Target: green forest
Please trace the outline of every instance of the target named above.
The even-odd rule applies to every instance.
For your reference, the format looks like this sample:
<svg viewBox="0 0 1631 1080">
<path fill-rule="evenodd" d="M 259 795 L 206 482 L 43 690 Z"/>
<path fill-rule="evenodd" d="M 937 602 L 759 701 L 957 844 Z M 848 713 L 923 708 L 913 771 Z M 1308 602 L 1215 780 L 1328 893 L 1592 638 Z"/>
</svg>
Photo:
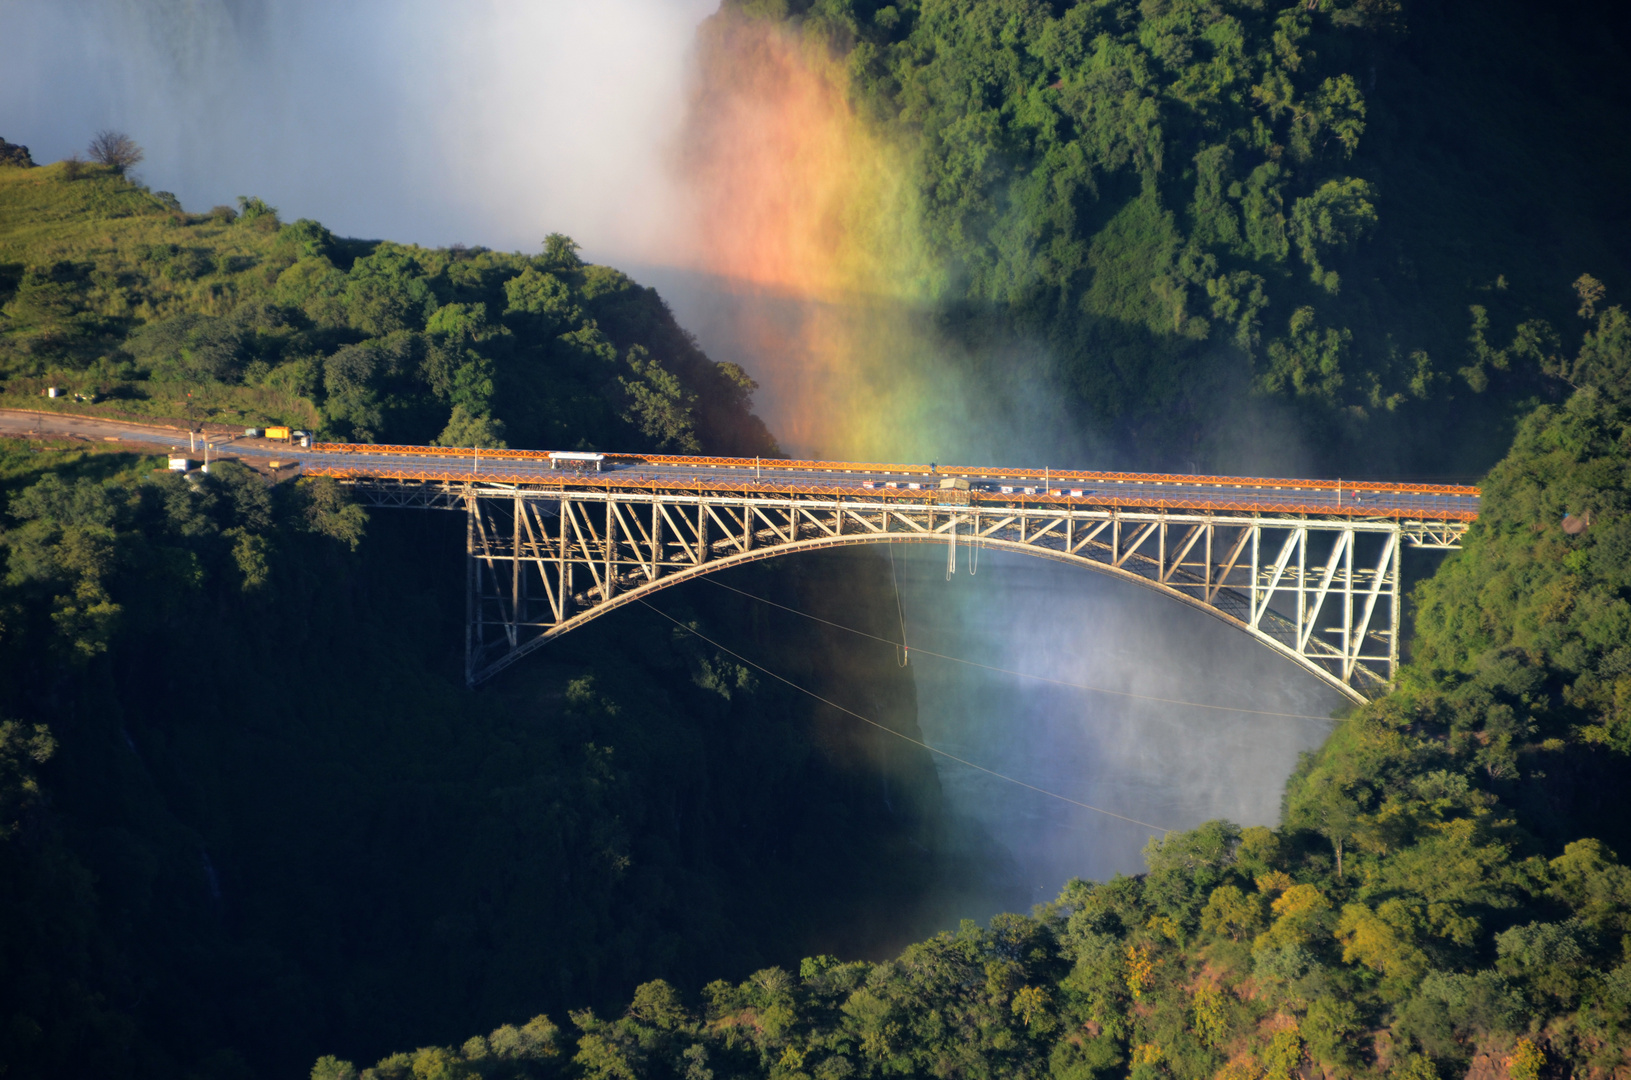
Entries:
<svg viewBox="0 0 1631 1080">
<path fill-rule="evenodd" d="M 941 830 L 933 768 L 888 737 L 855 730 L 649 612 L 590 630 L 479 696 L 464 688 L 461 650 L 463 525 L 456 515 L 365 511 L 331 483 L 268 483 L 229 460 L 188 481 L 155 460 L 76 440 L 0 440 L 0 784 L 0 1065 L 7 1076 L 226 1077 L 303 1074 L 320 1046 L 375 1048 L 458 1034 L 490 1017 L 613 1002 L 655 971 L 685 982 L 787 961 L 822 943 L 868 953 L 897 947 L 933 923 L 919 908 L 933 883 L 958 869 Z M 611 268 L 582 263 L 570 239 L 551 235 L 536 256 L 340 240 L 310 220 L 285 224 L 258 198 L 190 215 L 111 165 L 70 161 L 40 166 L 10 143 L 0 171 L 0 405 L 174 421 L 301 425 L 335 439 L 776 453 L 775 444 L 747 408 L 748 379 L 704 357 L 657 296 Z M 711 588 L 661 605 L 684 624 L 729 636 L 813 690 L 864 682 L 878 719 L 915 734 L 914 689 L 892 661 L 796 626 L 769 631 L 748 600 Z M 767 569 L 744 581 L 755 594 L 882 631 L 888 567 L 839 555 Z"/>
<path fill-rule="evenodd" d="M 477 694 L 464 688 L 460 652 L 462 523 L 452 514 L 364 509 L 326 481 L 270 483 L 231 462 L 186 479 L 151 458 L 79 440 L 0 439 L 0 1070 L 6 1077 L 641 1078 L 1045 1077 L 1156 1080 L 1523 1080 L 1631 1076 L 1631 596 L 1631 149 L 1622 137 L 1628 44 L 1610 9 L 1412 0 L 901 0 L 729 0 L 719 18 L 777 20 L 844 60 L 857 113 L 907 147 L 942 279 L 938 322 L 968 346 L 1017 337 L 1046 341 L 1081 424 L 1117 431 L 1125 467 L 1225 461 L 1243 425 L 1308 447 L 1328 474 L 1482 478 L 1484 507 L 1464 546 L 1413 591 L 1408 662 L 1389 695 L 1349 712 L 1288 781 L 1275 828 L 1216 821 L 1150 841 L 1142 874 L 1068 884 L 1053 903 L 952 931 L 933 899 L 975 869 L 947 818 L 933 764 L 909 743 L 854 725 L 654 614 L 631 608 L 566 637 Z M 202 213 L 142 184 L 129 155 L 43 163 L 0 139 L 0 406 L 235 426 L 288 423 L 336 440 L 777 455 L 741 367 L 712 362 L 657 295 L 553 233 L 528 254 L 345 238 L 249 195 Z M 893 655 L 700 583 L 662 595 L 661 611 L 916 739 L 913 675 Z M 887 561 L 841 551 L 738 572 L 752 593 L 888 638 L 897 617 Z"/>
<path fill-rule="evenodd" d="M 1631 315 L 1616 305 L 1598 313 L 1567 373 L 1576 388 L 1560 406 L 1542 406 L 1521 422 L 1513 448 L 1486 478 L 1483 509 L 1462 550 L 1418 588 L 1415 655 L 1390 694 L 1351 713 L 1287 783 L 1279 828 L 1243 828 L 1222 820 L 1150 840 L 1144 874 L 1101 882 L 1072 881 L 1051 904 L 936 935 L 879 964 L 820 955 L 683 993 L 665 979 L 640 984 L 626 1005 L 602 1015 L 588 1008 L 382 1059 L 362 1077 L 772 1077 L 927 1076 L 1265 1080 L 1296 1077 L 1619 1076 L 1631 1061 L 1631 870 L 1615 854 L 1631 845 L 1631 789 L 1625 783 L 1631 728 Z M 359 1076 L 352 1063 L 325 1055 L 311 1072 L 314 1080 Z M 1578 536 L 1561 528 L 1569 512 L 1593 522 Z"/>
<path fill-rule="evenodd" d="M 281 223 L 277 210 L 251 195 L 201 214 L 184 213 L 174 196 L 133 183 L 117 165 L 67 161 L 43 167 L 0 167 L 0 405 L 40 408 L 43 389 L 57 385 L 79 411 L 255 425 L 290 424 L 338 441 L 484 446 L 577 446 L 631 449 L 775 454 L 775 443 L 746 407 L 754 384 L 738 366 L 709 361 L 655 293 L 612 268 L 584 263 L 573 240 L 554 233 L 535 257 L 470 248 L 439 249 L 338 239 L 315 220 Z"/>
<path fill-rule="evenodd" d="M 1131 452 L 1131 467 L 1225 467 L 1242 433 L 1271 428 L 1283 444 L 1305 444 L 1324 472 L 1479 474 L 1504 452 L 1517 418 L 1554 390 L 1535 375 L 1540 362 L 1570 352 L 1559 340 L 1575 310 L 1569 283 L 1586 271 L 1620 291 L 1631 284 L 1625 242 L 1631 149 L 1617 133 L 1631 97 L 1624 75 L 1625 43 L 1607 6 L 1548 9 L 1506 1 L 1483 5 L 1382 0 L 1316 0 L 1284 6 L 1262 0 L 728 0 L 719 18 L 777 19 L 845 59 L 855 110 L 909 151 L 920 216 L 939 280 L 942 330 L 965 344 L 977 377 L 1001 378 L 980 359 L 1005 338 L 1043 343 L 1081 424 L 1106 433 L 1106 453 Z"/>
</svg>

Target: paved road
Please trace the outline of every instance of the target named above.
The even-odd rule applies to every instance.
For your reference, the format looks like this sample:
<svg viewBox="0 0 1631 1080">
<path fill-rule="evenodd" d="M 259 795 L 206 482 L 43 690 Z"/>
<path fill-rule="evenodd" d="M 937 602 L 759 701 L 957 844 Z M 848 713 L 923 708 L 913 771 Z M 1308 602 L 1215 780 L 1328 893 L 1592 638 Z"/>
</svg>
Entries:
<svg viewBox="0 0 1631 1080">
<path fill-rule="evenodd" d="M 96 441 L 118 441 L 142 444 L 141 449 L 165 448 L 188 445 L 188 432 L 184 429 L 65 414 L 0 409 L 0 435 L 80 438 Z"/>
<path fill-rule="evenodd" d="M 608 455 L 604 471 L 562 471 L 540 451 L 477 451 L 422 447 L 377 447 L 348 444 L 319 444 L 307 450 L 257 439 L 215 435 L 211 453 L 262 463 L 270 460 L 299 461 L 307 475 L 416 480 L 480 481 L 588 488 L 653 488 L 714 491 L 853 495 L 864 498 L 915 499 L 949 479 L 967 480 L 972 498 L 981 502 L 1103 504 L 1454 521 L 1470 521 L 1478 512 L 1479 492 L 1471 487 L 1371 482 L 984 468 L 898 464 L 738 459 L 652 455 Z M 148 451 L 187 446 L 186 430 L 69 415 L 0 410 L 0 434 L 54 435 L 124 443 Z"/>
</svg>

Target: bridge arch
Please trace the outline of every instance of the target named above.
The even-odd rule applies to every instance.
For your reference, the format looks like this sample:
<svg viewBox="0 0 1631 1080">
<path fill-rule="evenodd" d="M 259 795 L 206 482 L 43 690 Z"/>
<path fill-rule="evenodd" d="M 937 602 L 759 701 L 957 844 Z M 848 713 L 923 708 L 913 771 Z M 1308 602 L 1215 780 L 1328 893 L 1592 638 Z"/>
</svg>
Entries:
<svg viewBox="0 0 1631 1080">
<path fill-rule="evenodd" d="M 547 642 L 625 606 L 637 603 L 671 587 L 737 566 L 831 548 L 894 543 L 947 546 L 947 541 L 939 537 L 855 537 L 839 539 L 805 539 L 771 548 L 730 555 L 639 585 L 580 611 L 530 641 L 508 651 L 470 675 L 472 684 L 484 681 Z M 1081 556 L 999 539 L 974 541 L 986 550 L 1005 551 L 1047 559 L 1124 580 L 1152 590 L 1202 612 L 1246 634 L 1358 703 L 1368 699 L 1364 691 L 1344 681 L 1326 666 L 1299 652 L 1285 640 L 1290 622 L 1276 612 L 1267 612 L 1262 621 L 1270 627 L 1256 626 L 1218 604 L 1208 604 L 1194 596 L 1131 571 Z M 1245 597 L 1229 597 L 1239 603 L 1231 606 L 1247 607 Z M 1379 683 L 1377 679 L 1366 679 L 1364 686 Z"/>
<path fill-rule="evenodd" d="M 979 504 L 966 496 L 941 502 L 934 491 L 896 499 L 596 490 L 572 491 L 466 485 L 443 503 L 467 511 L 468 588 L 467 681 L 478 685 L 557 637 L 673 585 L 746 563 L 827 548 L 884 543 L 940 544 L 955 552 L 970 545 L 1045 558 L 1132 582 L 1204 612 L 1247 634 L 1356 702 L 1380 694 L 1392 678 L 1398 660 L 1400 556 L 1403 545 L 1450 546 L 1428 526 L 1396 520 L 1096 506 L 1071 500 Z"/>
</svg>

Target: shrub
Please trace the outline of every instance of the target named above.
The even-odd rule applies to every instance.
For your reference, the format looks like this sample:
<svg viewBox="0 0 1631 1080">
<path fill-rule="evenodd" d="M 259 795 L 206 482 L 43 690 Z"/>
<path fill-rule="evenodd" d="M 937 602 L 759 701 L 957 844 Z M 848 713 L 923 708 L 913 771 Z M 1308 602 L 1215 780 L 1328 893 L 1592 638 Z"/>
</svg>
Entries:
<svg viewBox="0 0 1631 1080">
<path fill-rule="evenodd" d="M 280 227 L 276 209 L 257 196 L 239 196 L 237 200 L 238 204 L 238 220 L 240 224 L 252 224 L 264 231 L 277 231 Z"/>
</svg>

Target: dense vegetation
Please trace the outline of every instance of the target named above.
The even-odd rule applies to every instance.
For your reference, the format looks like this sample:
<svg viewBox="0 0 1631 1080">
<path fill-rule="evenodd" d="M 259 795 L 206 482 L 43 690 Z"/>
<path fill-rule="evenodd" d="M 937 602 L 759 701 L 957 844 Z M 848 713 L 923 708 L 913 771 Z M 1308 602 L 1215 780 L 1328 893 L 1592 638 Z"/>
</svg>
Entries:
<svg viewBox="0 0 1631 1080">
<path fill-rule="evenodd" d="M 74 442 L 4 441 L 0 453 L 0 1068 L 8 1076 L 245 1076 L 299 1072 L 322 1046 L 371 1055 L 430 1033 L 447 1039 L 489 1017 L 617 1000 L 655 970 L 684 981 L 786 961 L 815 946 L 874 952 L 921 934 L 923 897 L 942 864 L 934 773 L 905 744 L 847 724 L 643 611 L 591 628 L 477 696 L 462 686 L 462 526 L 455 515 L 363 511 L 331 484 L 268 484 L 228 462 L 185 479 L 147 460 Z M 190 216 L 109 165 L 71 161 L 38 168 L 10 147 L 0 172 L 0 405 L 251 423 L 279 420 L 350 438 L 495 442 L 499 429 L 530 444 L 775 451 L 745 403 L 750 383 L 700 354 L 657 297 L 609 268 L 584 265 L 560 236 L 538 257 L 336 240 L 311 221 L 285 225 L 253 198 L 234 211 Z M 850 678 L 868 687 L 868 714 L 915 731 L 912 685 L 887 656 L 857 654 L 797 624 L 752 644 L 776 669 L 841 700 Z M 842 580 L 880 601 L 845 620 L 895 618 L 876 560 L 839 557 L 753 572 L 752 590 L 813 611 L 840 602 Z M 760 632 L 747 600 L 704 586 L 664 598 L 662 609 L 740 646 Z M 48 382 L 97 400 L 45 399 L 36 392 Z"/>
<path fill-rule="evenodd" d="M 1047 342 L 1083 419 L 1125 434 L 1131 464 L 1185 463 L 1224 452 L 1236 416 L 1260 439 L 1305 440 L 1332 470 L 1483 471 L 1510 440 L 1467 548 L 1417 591 L 1414 657 L 1394 694 L 1354 713 L 1289 782 L 1278 829 L 1212 824 L 1151 843 L 1145 875 L 1070 885 L 1054 904 L 895 950 L 903 922 L 859 930 L 876 909 L 910 909 L 937 868 L 936 789 L 925 762 L 839 726 L 658 618 L 633 611 L 577 634 L 479 697 L 459 685 L 457 527 L 434 516 L 366 514 L 323 484 L 269 486 L 229 466 L 189 481 L 84 445 L 9 442 L 0 456 L 0 1065 L 7 1075 L 249 1076 L 304 1072 L 340 1080 L 394 1046 L 373 1076 L 814 1077 L 878 1075 L 1222 1078 L 1612 1075 L 1631 1026 L 1631 818 L 1623 781 L 1631 735 L 1631 318 L 1602 299 L 1627 291 L 1622 43 L 1591 7 L 1350 2 L 743 0 L 726 17 L 780 19 L 844 57 L 857 110 L 911 154 L 948 333 L 978 343 L 1010 332 Z M 0 404 L 309 428 L 340 439 L 772 452 L 741 371 L 705 358 L 654 295 L 554 235 L 535 256 L 343 239 L 251 198 L 198 215 L 127 176 L 129 156 L 37 166 L 24 147 L 0 144 Z M 818 633 L 768 632 L 730 595 L 700 586 L 665 601 L 679 617 L 746 636 L 775 668 L 912 730 L 912 689 L 890 660 L 847 655 Z M 887 626 L 884 579 L 867 560 L 765 571 L 755 590 L 836 615 L 838 573 L 854 586 L 842 618 Z"/>
<path fill-rule="evenodd" d="M 874 951 L 920 935 L 922 897 L 940 871 L 936 783 L 925 762 L 744 668 L 649 612 L 591 627 L 480 695 L 464 690 L 460 654 L 462 524 L 456 515 L 362 511 L 322 485 L 268 485 L 225 462 L 194 482 L 125 455 L 10 441 L 0 453 L 7 521 L 0 618 L 0 1058 L 10 1076 L 288 1075 L 326 1045 L 375 1054 L 433 1031 L 446 1039 L 486 1018 L 616 1000 L 654 971 L 687 981 L 791 960 L 812 947 Z M 912 687 L 885 654 L 855 654 L 795 625 L 751 644 L 753 653 L 828 696 L 854 701 L 846 680 L 862 681 L 872 714 L 914 732 Z M 819 612 L 841 579 L 887 595 L 887 567 L 864 561 L 801 564 L 745 582 L 752 590 Z M 662 609 L 742 648 L 754 633 L 749 601 L 702 586 L 662 600 Z"/>
<path fill-rule="evenodd" d="M 1301 1076 L 1433 1078 L 1467 1073 L 1524 1080 L 1553 1075 L 1619 1076 L 1631 1063 L 1631 871 L 1614 853 L 1631 840 L 1631 793 L 1623 784 L 1631 738 L 1631 317 L 1616 306 L 1598 316 L 1568 374 L 1579 387 L 1561 407 L 1542 407 L 1522 423 L 1514 448 L 1489 476 L 1484 509 L 1463 550 L 1420 589 L 1416 657 L 1392 694 L 1353 713 L 1289 781 L 1279 829 L 1213 823 L 1150 841 L 1147 873 L 1096 884 L 1072 881 L 1054 904 L 937 936 L 879 964 L 812 957 L 793 972 L 769 967 L 742 983 L 712 982 L 689 1000 L 661 979 L 642 985 L 619 1013 L 571 1012 L 571 1034 L 543 1016 L 446 1049 L 432 1047 L 383 1059 L 364 1077 L 775 1077 L 918 1076 L 1269 1080 Z M 356 1076 L 350 1063 L 325 1057 L 313 1080 Z M 1589 526 L 1566 532 L 1565 517 Z"/>
<path fill-rule="evenodd" d="M 388 243 L 341 240 L 310 219 L 282 225 L 275 210 L 255 197 L 203 214 L 185 214 L 172 196 L 136 185 L 118 167 L 74 162 L 31 168 L 0 161 L 0 403 L 39 407 L 39 393 L 53 384 L 103 411 L 249 424 L 288 423 L 343 441 L 476 445 L 581 446 L 774 454 L 774 443 L 746 406 L 753 385 L 739 367 L 708 361 L 657 295 L 609 267 L 584 264 L 570 238 L 552 234 L 537 257 L 461 248 L 431 250 Z"/>
<path fill-rule="evenodd" d="M 1477 473 L 1501 454 L 1529 397 L 1547 392 L 1523 358 L 1556 351 L 1546 326 L 1564 328 L 1573 306 L 1566 284 L 1585 269 L 1617 288 L 1628 287 L 1626 190 L 1631 153 L 1616 131 L 1627 104 L 1623 26 L 1608 8 L 1354 0 L 1283 4 L 1246 0 L 729 0 L 720 19 L 777 19 L 844 58 L 856 111 L 910 154 L 923 235 L 938 273 L 944 330 L 981 358 L 991 337 L 1009 333 L 1046 343 L 1081 422 L 1114 434 L 1107 453 L 1132 447 L 1144 463 L 1227 459 L 1231 436 L 1282 416 L 1281 442 L 1309 444 L 1322 468 Z"/>
</svg>

